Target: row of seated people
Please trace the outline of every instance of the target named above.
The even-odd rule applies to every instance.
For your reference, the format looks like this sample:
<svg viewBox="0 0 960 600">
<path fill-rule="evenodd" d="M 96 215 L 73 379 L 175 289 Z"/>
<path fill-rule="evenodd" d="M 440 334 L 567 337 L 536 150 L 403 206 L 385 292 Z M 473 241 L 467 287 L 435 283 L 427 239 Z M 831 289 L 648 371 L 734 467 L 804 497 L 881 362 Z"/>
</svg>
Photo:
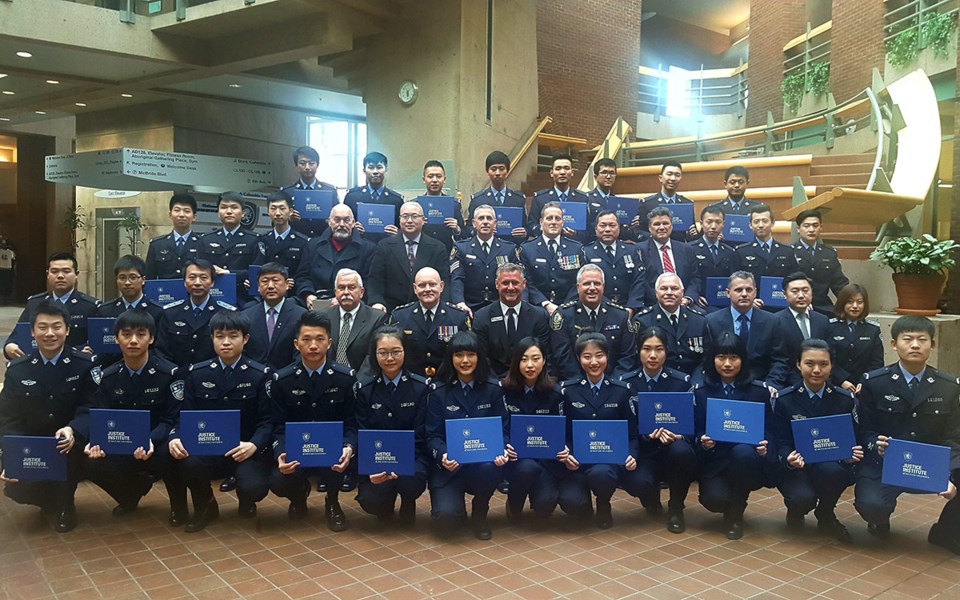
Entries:
<svg viewBox="0 0 960 600">
<path fill-rule="evenodd" d="M 429 486 L 432 521 L 444 535 L 461 529 L 468 521 L 464 498 L 471 494 L 470 528 L 480 540 L 493 536 L 486 515 L 499 481 L 508 480 L 507 518 L 518 523 L 528 503 L 537 524 L 544 525 L 557 507 L 576 521 L 594 517 L 599 528 L 612 527 L 611 498 L 619 487 L 639 500 L 651 518 L 662 518 L 660 482 L 669 484 L 665 526 L 673 534 L 685 531 L 684 505 L 691 482 L 699 481 L 699 501 L 709 511 L 722 514 L 728 538 L 740 539 L 750 492 L 776 486 L 783 496 L 788 527 L 801 531 L 806 515 L 813 510 L 819 531 L 848 543 L 853 537 L 835 515 L 835 505 L 846 488 L 855 483 L 854 504 L 872 535 L 887 538 L 897 497 L 908 490 L 882 482 L 882 463 L 891 438 L 950 446 L 952 475 L 941 494 L 947 501 L 928 541 L 960 554 L 960 506 L 955 485 L 960 469 L 960 380 L 927 364 L 934 343 L 932 322 L 922 317 L 900 317 L 891 331 L 899 362 L 865 373 L 853 393 L 831 383 L 835 352 L 827 342 L 813 337 L 802 341 L 796 361 L 800 381 L 776 391 L 755 377 L 743 333 L 728 327 L 708 349 L 702 383 L 691 384 L 690 376 L 666 366 L 668 335 L 659 325 L 633 333 L 640 368 L 613 377 L 607 370 L 613 347 L 605 334 L 586 329 L 579 334 L 573 350 L 580 372 L 558 385 L 550 374 L 549 353 L 535 337 L 524 337 L 512 349 L 506 375 L 498 381 L 490 367 L 489 351 L 475 331 L 454 333 L 435 378 L 427 379 L 406 368 L 410 342 L 403 329 L 383 325 L 372 334 L 369 353 L 376 365 L 371 375 L 358 380 L 352 369 L 329 359 L 333 326 L 328 318 L 311 310 L 299 315 L 293 342 L 299 357 L 276 371 L 245 356 L 251 320 L 237 311 L 218 311 L 209 324 L 215 357 L 182 369 L 154 352 L 155 320 L 145 309 L 130 309 L 118 316 L 114 333 L 123 356 L 102 370 L 89 355 L 67 346 L 69 314 L 62 305 L 49 301 L 36 306 L 30 321 L 37 350 L 9 364 L 0 398 L 0 435 L 54 436 L 69 468 L 64 482 L 18 481 L 0 472 L 7 497 L 53 514 L 58 532 L 76 527 L 75 491 L 80 480 L 89 479 L 116 500 L 115 517 L 134 511 L 157 479 L 163 479 L 170 499 L 170 525 L 196 533 L 220 515 L 210 481 L 235 475 L 240 518 L 251 518 L 269 491 L 288 499 L 290 520 L 306 518 L 312 476 L 327 483 L 324 511 L 329 529 L 342 532 L 349 524 L 339 502 L 339 486 L 357 451 L 358 430 L 414 430 L 416 473 L 406 477 L 387 470 L 361 477 L 356 501 L 386 524 L 413 525 L 417 500 Z M 179 410 L 239 410 L 241 442 L 223 456 L 191 456 L 180 438 Z M 799 419 L 850 414 L 857 440 L 847 460 L 807 463 L 797 449 L 791 423 Z M 135 409 L 150 411 L 150 443 L 128 456 L 108 455 L 90 440 L 90 408 Z M 307 468 L 286 457 L 286 424 L 307 421 L 343 422 L 342 453 L 333 466 Z M 755 445 L 716 441 L 707 436 L 707 407 L 712 397 L 764 404 L 764 439 Z M 460 464 L 448 456 L 447 420 L 498 416 L 502 420 L 503 452 L 490 462 Z M 582 465 L 572 447 L 574 421 L 626 420 L 630 448 L 621 461 Z M 520 458 L 511 442 L 511 414 L 566 416 L 566 446 L 552 459 Z M 695 434 L 681 435 L 664 426 L 640 432 L 637 417 L 650 392 L 693 392 Z M 193 512 L 188 514 L 187 489 L 193 498 Z"/>
</svg>

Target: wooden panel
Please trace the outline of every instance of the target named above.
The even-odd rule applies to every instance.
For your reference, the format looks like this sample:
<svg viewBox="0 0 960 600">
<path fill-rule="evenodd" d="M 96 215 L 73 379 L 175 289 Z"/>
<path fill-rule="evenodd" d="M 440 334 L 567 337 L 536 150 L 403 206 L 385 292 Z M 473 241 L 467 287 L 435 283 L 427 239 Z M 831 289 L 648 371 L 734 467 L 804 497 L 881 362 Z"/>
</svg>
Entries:
<svg viewBox="0 0 960 600">
<path fill-rule="evenodd" d="M 818 208 L 825 212 L 824 218 L 832 223 L 869 226 L 878 226 L 899 216 L 923 203 L 923 199 L 880 192 L 837 187 L 827 193 L 821 194 L 810 200 L 784 212 L 783 218 L 793 220 L 801 211 Z"/>
</svg>

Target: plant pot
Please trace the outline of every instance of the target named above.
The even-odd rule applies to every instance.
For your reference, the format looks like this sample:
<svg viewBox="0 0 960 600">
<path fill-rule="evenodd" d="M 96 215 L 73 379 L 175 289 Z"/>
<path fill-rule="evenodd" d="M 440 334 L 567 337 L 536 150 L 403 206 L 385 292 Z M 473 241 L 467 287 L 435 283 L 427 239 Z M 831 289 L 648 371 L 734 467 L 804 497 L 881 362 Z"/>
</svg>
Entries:
<svg viewBox="0 0 960 600">
<path fill-rule="evenodd" d="M 932 316 L 942 312 L 936 308 L 944 288 L 946 278 L 944 274 L 928 275 L 900 273 L 892 275 L 898 298 L 898 307 L 894 310 L 899 314 L 906 314 L 928 316 Z"/>
</svg>

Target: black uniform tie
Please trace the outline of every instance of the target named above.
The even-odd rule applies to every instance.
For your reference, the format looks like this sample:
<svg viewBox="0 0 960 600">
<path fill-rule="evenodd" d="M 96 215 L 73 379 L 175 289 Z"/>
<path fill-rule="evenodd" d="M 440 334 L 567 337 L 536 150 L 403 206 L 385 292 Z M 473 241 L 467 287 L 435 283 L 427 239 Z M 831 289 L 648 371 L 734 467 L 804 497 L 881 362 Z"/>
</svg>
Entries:
<svg viewBox="0 0 960 600">
<path fill-rule="evenodd" d="M 512 343 L 515 341 L 517 332 L 515 319 L 516 311 L 512 307 L 508 309 L 506 317 L 507 321 L 507 333 L 508 341 Z"/>
</svg>

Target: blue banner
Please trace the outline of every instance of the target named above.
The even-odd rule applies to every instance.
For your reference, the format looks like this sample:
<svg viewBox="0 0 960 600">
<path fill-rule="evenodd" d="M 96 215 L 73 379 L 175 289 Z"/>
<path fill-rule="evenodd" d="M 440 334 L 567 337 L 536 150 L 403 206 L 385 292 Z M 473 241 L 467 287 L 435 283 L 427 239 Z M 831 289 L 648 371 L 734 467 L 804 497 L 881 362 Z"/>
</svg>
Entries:
<svg viewBox="0 0 960 600">
<path fill-rule="evenodd" d="M 333 422 L 288 422 L 285 426 L 286 437 L 285 448 L 287 462 L 299 461 L 302 467 L 329 467 L 338 463 L 343 453 L 343 424 L 340 420 Z"/>
<path fill-rule="evenodd" d="M 584 202 L 567 201 L 569 202 L 558 202 L 563 211 L 564 227 L 581 232 L 586 230 L 587 226 L 587 204 Z"/>
<path fill-rule="evenodd" d="M 629 441 L 627 420 L 575 420 L 572 424 L 573 446 L 572 452 L 577 461 L 581 464 L 608 464 L 623 465 L 629 454 Z"/>
<path fill-rule="evenodd" d="M 99 446 L 108 455 L 114 454 L 128 456 L 132 456 L 135 450 L 142 447 L 145 451 L 149 451 L 150 439 L 150 411 L 143 410 L 90 409 L 90 444 Z"/>
<path fill-rule="evenodd" d="M 663 427 L 675 434 L 686 435 L 694 435 L 694 394 L 687 392 L 639 392 L 637 396 L 637 407 L 639 431 L 644 434 L 648 434 L 658 428 Z"/>
<path fill-rule="evenodd" d="M 395 222 L 396 213 L 395 206 L 388 204 L 362 203 L 358 203 L 357 208 L 357 219 L 364 229 L 365 233 L 385 233 L 385 226 L 390 225 L 397 225 Z"/>
<path fill-rule="evenodd" d="M 449 196 L 420 196 L 415 200 L 421 204 L 426 220 L 426 224 L 435 225 L 443 225 L 446 218 L 455 218 L 455 209 L 454 198 Z"/>
<path fill-rule="evenodd" d="M 360 475 L 368 475 L 382 473 L 394 473 L 399 476 L 411 476 L 415 474 L 415 435 L 413 430 L 359 430 L 358 435 L 359 452 L 358 461 L 358 471 Z"/>
<path fill-rule="evenodd" d="M 497 457 L 504 453 L 503 427 L 501 417 L 483 417 L 481 418 L 449 419 L 445 423 L 447 454 L 449 460 L 454 460 L 461 464 L 492 462 Z"/>
<path fill-rule="evenodd" d="M 767 276 L 760 278 L 759 298 L 763 301 L 765 306 L 772 307 L 786 307 L 787 304 L 782 286 L 782 278 Z"/>
<path fill-rule="evenodd" d="M 194 456 L 222 456 L 237 447 L 240 442 L 240 410 L 217 410 L 201 411 L 182 410 L 180 414 L 180 426 L 179 430 L 181 442 L 188 453 Z"/>
<path fill-rule="evenodd" d="M 292 195 L 295 210 L 299 212 L 302 219 L 324 220 L 328 219 L 333 205 L 339 202 L 337 195 L 335 190 L 326 189 L 310 190 L 303 190 L 291 189 L 286 191 Z"/>
<path fill-rule="evenodd" d="M 722 307 L 727 307 L 731 304 L 726 292 L 729 281 L 729 277 L 707 277 L 704 295 L 709 306 Z"/>
<path fill-rule="evenodd" d="M 88 337 L 87 345 L 92 349 L 95 354 L 120 354 L 120 349 L 116 342 L 114 330 L 116 318 L 110 317 L 90 317 L 87 319 Z"/>
<path fill-rule="evenodd" d="M 853 453 L 852 447 L 857 445 L 854 432 L 851 414 L 843 414 L 821 417 L 791 420 L 795 451 L 801 454 L 805 463 L 812 464 L 852 459 Z"/>
<path fill-rule="evenodd" d="M 15 326 L 12 341 L 18 345 L 25 354 L 30 354 L 32 350 L 36 350 L 37 346 L 36 342 L 32 335 L 31 327 L 29 322 L 18 322 Z"/>
<path fill-rule="evenodd" d="M 620 226 L 632 224 L 633 219 L 638 215 L 638 207 L 639 203 L 637 199 L 625 197 L 609 196 L 607 199 L 607 210 L 615 212 Z"/>
<path fill-rule="evenodd" d="M 933 445 L 894 439 L 890 439 L 883 458 L 882 483 L 921 492 L 939 493 L 947 490 L 950 473 L 950 447 Z"/>
<path fill-rule="evenodd" d="M 690 203 L 679 203 L 677 204 L 660 205 L 669 209 L 673 216 L 673 232 L 686 232 L 695 223 L 694 208 L 694 204 Z"/>
<path fill-rule="evenodd" d="M 527 415 L 513 414 L 511 418 L 510 433 L 511 443 L 519 458 L 542 459 L 549 459 L 556 460 L 556 455 L 564 449 L 566 432 L 566 418 L 558 415 Z"/>
<path fill-rule="evenodd" d="M 66 455 L 60 454 L 57 448 L 57 440 L 51 436 L 16 436 L 8 435 L 3 437 L 3 467 L 7 478 L 23 481 L 67 481 L 67 468 Z"/>
<path fill-rule="evenodd" d="M 749 226 L 750 215 L 744 215 L 726 214 L 724 217 L 723 240 L 727 242 L 740 243 L 748 242 L 754 240 L 754 235 Z"/>
<path fill-rule="evenodd" d="M 185 300 L 189 297 L 183 280 L 179 279 L 157 279 L 155 280 L 146 280 L 144 288 L 144 293 L 147 298 L 162 306 L 181 300 Z"/>
<path fill-rule="evenodd" d="M 758 402 L 740 401 L 712 398 L 707 398 L 707 409 L 706 435 L 716 442 L 744 443 L 755 446 L 765 439 L 764 427 L 765 421 L 765 404 Z"/>
<path fill-rule="evenodd" d="M 524 227 L 524 209 L 520 207 L 496 206 L 494 209 L 497 221 L 496 230 L 496 234 L 502 236 L 506 236 L 510 235 L 513 229 Z"/>
</svg>

